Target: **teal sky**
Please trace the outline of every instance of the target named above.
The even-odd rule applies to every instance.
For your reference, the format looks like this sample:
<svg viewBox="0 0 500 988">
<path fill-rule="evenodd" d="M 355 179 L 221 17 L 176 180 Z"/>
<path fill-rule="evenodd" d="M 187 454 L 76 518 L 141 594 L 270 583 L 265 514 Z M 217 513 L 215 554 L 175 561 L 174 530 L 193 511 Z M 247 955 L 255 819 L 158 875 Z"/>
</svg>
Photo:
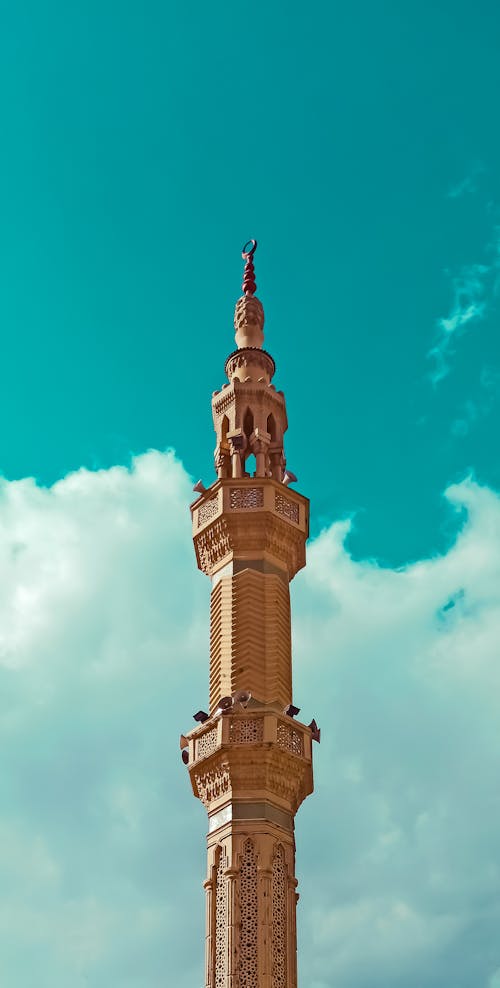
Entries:
<svg viewBox="0 0 500 988">
<path fill-rule="evenodd" d="M 498 832 L 498 642 L 500 638 L 500 459 L 500 129 L 500 7 L 494 2 L 278 3 L 59 2 L 0 4 L 0 322 L 3 344 L 0 372 L 0 734 L 6 767 L 0 787 L 0 884 L 7 892 L 0 918 L 0 979 L 7 988 L 193 988 L 202 978 L 204 816 L 191 798 L 178 764 L 178 735 L 206 695 L 209 586 L 195 573 L 187 510 L 193 478 L 214 479 L 210 394 L 223 383 L 225 358 L 233 348 L 233 306 L 240 292 L 243 242 L 255 236 L 258 292 L 266 311 L 265 344 L 277 362 L 276 386 L 285 390 L 288 407 L 287 461 L 311 501 L 313 541 L 307 570 L 294 585 L 297 702 L 322 724 L 324 739 L 317 755 L 317 800 L 301 809 L 299 837 L 301 987 L 309 988 L 500 988 Z M 178 839 L 188 855 L 185 869 L 164 854 Z"/>
<path fill-rule="evenodd" d="M 498 321 L 500 135 L 495 124 L 500 80 L 498 5 L 450 3 L 266 4 L 47 3 L 3 4 L 1 40 L 2 146 L 0 181 L 3 356 L 2 363 L 0 468 L 10 479 L 32 474 L 45 484 L 81 465 L 107 466 L 148 448 L 174 445 L 190 473 L 211 478 L 213 440 L 208 397 L 223 379 L 223 360 L 233 346 L 232 311 L 241 284 L 240 246 L 248 236 L 258 236 L 257 278 L 267 317 L 266 344 L 278 362 L 279 386 L 285 386 L 290 408 L 289 462 L 312 499 L 315 529 L 341 514 L 358 511 L 354 549 L 398 564 L 442 546 L 448 538 L 441 490 L 472 467 L 484 481 L 500 484 L 500 468 L 495 449 L 500 417 Z M 449 373 L 434 387 L 429 351 L 441 339 L 437 323 L 454 311 L 454 283 L 479 266 L 490 269 L 479 277 L 484 316 L 458 327 L 449 350 Z"/>
</svg>

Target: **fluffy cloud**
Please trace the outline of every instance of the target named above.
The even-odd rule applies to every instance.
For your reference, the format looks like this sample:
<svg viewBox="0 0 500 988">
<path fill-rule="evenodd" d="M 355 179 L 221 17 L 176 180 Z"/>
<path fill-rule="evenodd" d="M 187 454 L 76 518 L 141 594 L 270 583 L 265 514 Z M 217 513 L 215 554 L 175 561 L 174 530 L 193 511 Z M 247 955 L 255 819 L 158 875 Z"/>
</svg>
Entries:
<svg viewBox="0 0 500 988">
<path fill-rule="evenodd" d="M 120 467 L 96 473 L 81 470 L 46 490 L 29 480 L 2 484 L 0 499 L 0 727 L 2 759 L 0 866 L 3 904 L 0 913 L 0 982 L 21 988 L 77 985 L 153 986 L 164 983 L 165 969 L 177 969 L 176 983 L 184 988 L 196 982 L 200 958 L 186 949 L 192 911 L 201 937 L 203 904 L 198 894 L 204 860 L 199 840 L 204 826 L 203 812 L 189 798 L 177 741 L 205 692 L 208 621 L 206 588 L 193 567 L 187 506 L 191 496 L 189 480 L 172 454 L 150 453 L 135 460 L 130 471 Z"/>
<path fill-rule="evenodd" d="M 62 988 L 80 984 L 98 988 L 156 988 L 167 983 L 183 988 L 202 982 L 204 813 L 192 797 L 178 751 L 178 736 L 206 695 L 208 636 L 208 582 L 194 570 L 187 507 L 191 495 L 189 478 L 173 455 L 152 452 L 135 459 L 130 470 L 81 471 L 44 490 L 30 480 L 2 484 L 0 494 L 0 740 L 2 756 L 0 851 L 2 902 L 0 909 L 0 981 L 18 988 Z M 498 893 L 500 809 L 498 797 L 500 588 L 500 499 L 470 479 L 446 492 L 461 531 L 447 554 L 395 571 L 352 559 L 345 545 L 349 524 L 335 524 L 310 545 L 308 568 L 297 579 L 293 589 L 296 697 L 306 720 L 315 715 L 323 730 L 322 745 L 316 749 L 316 792 L 298 814 L 298 866 L 302 896 L 299 908 L 301 984 L 306 988 L 422 987 L 493 988 L 500 968 Z"/>
<path fill-rule="evenodd" d="M 315 855 L 309 851 L 303 877 L 305 902 L 302 937 L 306 959 L 302 968 L 318 985 L 367 986 L 486 986 L 500 962 L 498 938 L 500 861 L 499 849 L 500 805 L 497 780 L 500 749 L 500 500 L 496 494 L 468 480 L 446 491 L 451 507 L 464 514 L 460 534 L 445 556 L 418 562 L 397 571 L 353 560 L 345 550 L 346 524 L 335 525 L 311 546 L 303 589 L 296 595 L 296 630 L 297 686 L 304 697 L 316 696 L 324 734 L 316 762 L 317 794 L 303 810 L 304 825 L 299 825 L 299 851 L 306 830 L 314 837 Z"/>
</svg>

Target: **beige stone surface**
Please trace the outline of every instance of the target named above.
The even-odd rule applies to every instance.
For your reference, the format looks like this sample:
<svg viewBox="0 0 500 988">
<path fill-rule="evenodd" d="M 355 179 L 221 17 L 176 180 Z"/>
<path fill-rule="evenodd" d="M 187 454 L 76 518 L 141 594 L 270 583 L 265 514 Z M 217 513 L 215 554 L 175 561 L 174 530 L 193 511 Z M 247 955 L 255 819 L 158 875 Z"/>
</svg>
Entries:
<svg viewBox="0 0 500 988">
<path fill-rule="evenodd" d="M 213 587 L 211 597 L 210 648 L 210 710 L 214 711 L 220 698 L 241 689 L 249 690 L 254 697 L 264 701 L 277 701 L 283 708 L 292 701 L 290 603 L 288 584 L 279 576 L 273 573 L 264 573 L 248 568 L 232 576 L 222 577 Z"/>
<path fill-rule="evenodd" d="M 216 715 L 189 735 L 189 770 L 194 794 L 205 804 L 209 818 L 206 890 L 207 899 L 206 988 L 249 988 L 296 988 L 296 902 L 294 816 L 302 801 L 313 790 L 311 730 L 303 724 L 252 698 L 245 710 L 236 700 L 228 712 Z"/>
<path fill-rule="evenodd" d="M 294 818 L 301 803 L 313 790 L 311 729 L 285 712 L 292 700 L 292 662 L 289 582 L 305 564 L 305 545 L 309 530 L 309 501 L 287 485 L 284 435 L 288 425 L 284 395 L 273 386 L 274 359 L 262 349 L 264 314 L 260 301 L 249 293 L 237 301 L 235 312 L 236 350 L 226 361 L 227 384 L 211 398 L 216 441 L 215 464 L 217 479 L 191 506 L 194 545 L 198 567 L 211 578 L 210 625 L 209 718 L 180 739 L 195 796 L 201 800 L 208 813 L 206 896 L 205 988 L 297 988 L 296 905 Z"/>
<path fill-rule="evenodd" d="M 235 338 L 238 347 L 262 347 L 263 339 L 264 311 L 261 302 L 256 296 L 248 295 L 243 295 L 236 303 L 234 316 Z"/>
<path fill-rule="evenodd" d="M 290 581 L 305 564 L 305 543 L 309 533 L 309 501 L 301 495 L 271 478 L 255 478 L 239 480 L 218 480 L 191 505 L 193 524 L 193 538 L 198 565 L 208 576 L 213 577 L 230 563 L 241 563 L 245 560 L 266 562 L 284 573 Z"/>
</svg>

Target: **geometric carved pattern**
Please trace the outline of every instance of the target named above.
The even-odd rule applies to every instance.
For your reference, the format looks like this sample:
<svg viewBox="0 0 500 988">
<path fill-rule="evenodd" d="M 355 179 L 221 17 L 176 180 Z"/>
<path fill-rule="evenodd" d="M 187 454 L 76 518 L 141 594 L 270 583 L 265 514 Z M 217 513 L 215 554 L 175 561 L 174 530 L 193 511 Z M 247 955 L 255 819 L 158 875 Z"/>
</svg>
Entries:
<svg viewBox="0 0 500 988">
<path fill-rule="evenodd" d="M 203 804 L 207 807 L 215 800 L 229 791 L 231 782 L 228 766 L 223 764 L 214 768 L 203 771 L 194 771 L 194 778 L 199 798 Z"/>
<path fill-rule="evenodd" d="M 196 745 L 196 755 L 197 759 L 207 757 L 215 751 L 217 747 L 217 727 L 214 727 L 198 739 Z"/>
<path fill-rule="evenodd" d="M 231 550 L 231 543 L 230 534 L 228 530 L 224 519 L 220 518 L 214 522 L 212 527 L 200 534 L 197 538 L 196 543 L 200 562 L 200 566 L 205 572 L 209 572 L 212 565 L 225 556 Z"/>
<path fill-rule="evenodd" d="M 277 845 L 274 852 L 272 867 L 272 988 L 287 988 L 287 900 L 288 884 L 283 845 Z"/>
<path fill-rule="evenodd" d="M 304 755 L 303 735 L 289 726 L 279 722 L 277 729 L 277 744 L 286 750 L 303 757 Z"/>
<path fill-rule="evenodd" d="M 234 325 L 236 331 L 244 329 L 249 325 L 254 333 L 262 334 L 264 322 L 264 310 L 261 302 L 256 296 L 248 295 L 244 295 L 238 299 L 235 306 L 234 319 Z M 238 346 L 243 347 L 248 345 L 238 341 Z M 260 340 L 254 344 L 260 348 L 262 340 Z"/>
<path fill-rule="evenodd" d="M 299 507 L 297 503 L 291 501 L 279 493 L 275 491 L 275 511 L 279 514 L 298 524 L 299 522 Z"/>
<path fill-rule="evenodd" d="M 230 741 L 240 743 L 250 743 L 263 740 L 263 718 L 258 719 L 236 720 L 231 722 L 230 727 Z"/>
<path fill-rule="evenodd" d="M 300 757 L 271 741 L 273 727 L 276 722 L 276 715 L 269 714 L 270 738 L 264 745 L 261 741 L 258 752 L 255 744 L 244 744 L 230 743 L 219 749 L 207 760 L 193 760 L 189 768 L 194 794 L 211 813 L 217 809 L 213 804 L 232 793 L 236 800 L 241 796 L 247 795 L 249 800 L 261 801 L 273 796 L 285 801 L 287 806 L 282 808 L 294 814 L 307 795 L 312 791 L 312 769 L 310 755 Z M 267 791 L 257 795 L 256 790 Z M 228 727 L 227 720 L 223 727 Z"/>
<path fill-rule="evenodd" d="M 227 981 L 228 911 L 228 888 L 224 873 L 228 865 L 221 849 L 219 858 L 216 876 L 215 919 L 215 988 L 226 988 Z"/>
<path fill-rule="evenodd" d="M 239 988 L 258 988 L 257 952 L 258 930 L 257 901 L 257 867 L 253 842 L 249 838 L 245 843 L 241 861 L 240 878 L 240 908 L 241 922 L 240 929 Z"/>
<path fill-rule="evenodd" d="M 202 504 L 198 510 L 198 527 L 207 522 L 217 515 L 218 509 L 218 496 L 216 495 L 203 504 Z"/>
<path fill-rule="evenodd" d="M 282 563 L 288 572 L 289 581 L 305 564 L 305 546 L 307 518 L 304 510 L 304 523 L 301 527 L 297 506 L 290 502 L 290 513 L 266 511 L 264 502 L 263 514 L 233 509 L 225 511 L 200 528 L 195 517 L 194 543 L 199 568 L 211 577 L 216 569 L 231 552 L 235 559 L 248 559 L 265 558 L 264 553 Z"/>
<path fill-rule="evenodd" d="M 253 405 L 263 400 L 262 385 L 246 382 L 244 390 L 244 399 L 239 386 L 232 383 L 223 388 L 220 392 L 213 395 L 212 402 L 212 410 L 215 422 L 216 416 L 221 416 L 230 406 L 234 406 L 236 402 L 240 404 L 244 401 L 246 406 L 250 401 Z M 286 431 L 286 403 L 283 393 L 270 389 L 266 389 L 265 403 L 274 413 L 277 420 L 281 422 L 285 421 L 284 431 Z M 274 374 L 274 361 L 267 352 L 262 350 L 260 354 L 266 354 L 270 361 L 267 367 L 270 375 Z M 235 351 L 226 362 L 227 371 L 231 374 L 233 365 L 232 359 L 239 352 Z M 262 367 L 262 358 L 258 359 Z M 215 424 L 215 431 L 218 431 Z"/>
<path fill-rule="evenodd" d="M 264 501 L 264 495 L 262 486 L 257 488 L 230 488 L 230 509 L 242 509 L 263 507 Z"/>
</svg>

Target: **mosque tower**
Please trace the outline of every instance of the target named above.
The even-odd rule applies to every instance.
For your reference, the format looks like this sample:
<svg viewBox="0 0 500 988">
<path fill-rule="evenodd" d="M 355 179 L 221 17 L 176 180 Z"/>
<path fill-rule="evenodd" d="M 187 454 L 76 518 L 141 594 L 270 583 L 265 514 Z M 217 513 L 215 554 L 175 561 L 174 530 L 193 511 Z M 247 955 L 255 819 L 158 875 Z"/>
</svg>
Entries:
<svg viewBox="0 0 500 988">
<path fill-rule="evenodd" d="M 288 486 L 296 479 L 286 468 L 283 442 L 287 424 L 285 397 L 272 382 L 276 363 L 263 347 L 264 310 L 256 294 L 253 258 L 257 243 L 249 240 L 242 251 L 245 264 L 242 295 L 236 303 L 234 320 L 237 348 L 225 361 L 228 382 L 212 396 L 212 412 L 216 435 L 215 464 L 218 479 L 206 490 L 200 481 L 194 488 L 200 495 L 191 507 L 194 543 L 198 567 L 211 578 L 209 708 L 194 715 L 197 726 L 181 739 L 182 757 L 188 768 L 193 790 L 208 812 L 206 899 L 206 939 L 205 988 L 297 988 L 296 939 L 297 880 L 295 876 L 294 816 L 303 800 L 313 791 L 312 741 L 320 738 L 314 719 L 307 727 L 296 719 L 299 709 L 293 705 L 289 582 L 305 564 L 305 543 L 308 535 L 309 501 Z"/>
</svg>

